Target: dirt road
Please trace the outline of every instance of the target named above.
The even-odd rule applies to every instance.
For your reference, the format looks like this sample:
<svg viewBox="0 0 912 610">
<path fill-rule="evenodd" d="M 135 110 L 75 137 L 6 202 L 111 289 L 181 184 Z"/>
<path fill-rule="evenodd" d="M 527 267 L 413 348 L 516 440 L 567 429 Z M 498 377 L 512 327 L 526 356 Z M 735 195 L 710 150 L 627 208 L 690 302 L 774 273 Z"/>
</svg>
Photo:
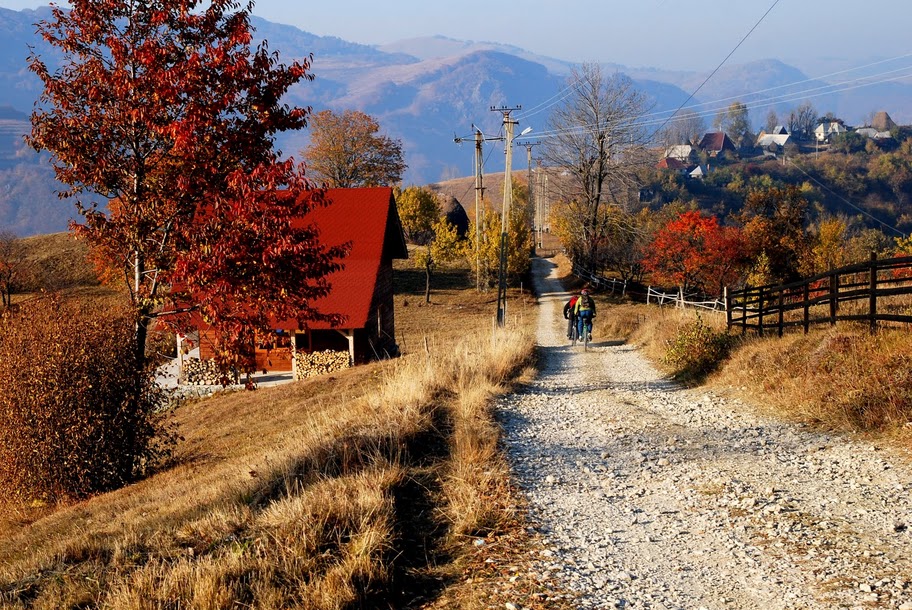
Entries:
<svg viewBox="0 0 912 610">
<path fill-rule="evenodd" d="M 542 371 L 537 381 L 499 404 L 506 444 L 518 481 L 530 501 L 533 519 L 548 541 L 541 555 L 540 571 L 556 573 L 579 597 L 580 608 L 722 609 L 889 608 L 912 610 L 912 469 L 886 449 L 840 436 L 827 435 L 759 416 L 749 405 L 720 398 L 703 390 L 685 390 L 663 379 L 633 346 L 595 340 L 588 353 L 567 344 L 561 308 L 567 297 L 553 276 L 554 265 L 547 260 L 535 259 L 540 299 L 538 333 Z"/>
</svg>

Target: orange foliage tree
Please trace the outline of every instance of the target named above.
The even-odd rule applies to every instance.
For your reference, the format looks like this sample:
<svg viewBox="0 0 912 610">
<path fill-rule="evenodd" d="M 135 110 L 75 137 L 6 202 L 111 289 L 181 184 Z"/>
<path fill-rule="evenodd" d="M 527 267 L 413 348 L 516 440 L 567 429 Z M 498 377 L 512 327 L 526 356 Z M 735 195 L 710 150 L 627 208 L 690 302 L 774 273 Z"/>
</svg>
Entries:
<svg viewBox="0 0 912 610">
<path fill-rule="evenodd" d="M 379 134 L 380 126 L 374 117 L 359 111 L 347 110 L 339 114 L 325 109 L 312 117 L 312 132 L 310 145 L 302 152 L 308 165 L 318 181 L 331 188 L 347 188 L 371 186 L 390 186 L 398 183 L 407 166 L 404 162 L 401 141 Z"/>
<path fill-rule="evenodd" d="M 811 256 L 811 240 L 806 230 L 808 209 L 808 203 L 798 186 L 791 185 L 786 187 L 752 191 L 748 196 L 739 217 L 742 223 L 748 257 L 753 261 L 765 260 L 767 268 L 764 273 L 752 273 L 756 277 L 751 281 L 753 285 L 794 281 L 806 272 Z"/>
<path fill-rule="evenodd" d="M 720 226 L 715 216 L 704 216 L 696 211 L 685 211 L 657 231 L 644 259 L 644 265 L 655 281 L 680 286 L 684 292 L 696 289 L 705 293 L 719 295 L 724 287 L 737 281 L 743 269 L 744 257 L 744 243 L 741 231 L 737 228 Z"/>
<path fill-rule="evenodd" d="M 304 176 L 302 167 L 273 148 L 275 133 L 306 127 L 309 110 L 280 103 L 290 86 L 312 78 L 307 60 L 284 66 L 265 44 L 252 48 L 251 5 L 234 0 L 143 2 L 124 0 L 72 0 L 72 10 L 53 8 L 53 18 L 37 24 L 40 35 L 63 56 L 61 67 L 53 73 L 38 55 L 30 56 L 30 68 L 43 82 L 43 94 L 32 115 L 31 147 L 50 152 L 58 180 L 69 187 L 62 195 L 74 199 L 83 220 L 72 227 L 126 280 L 136 323 L 133 347 L 142 361 L 150 323 L 160 317 L 178 331 L 186 327 L 188 311 L 196 309 L 218 335 L 226 353 L 234 352 L 275 319 L 298 319 L 300 323 L 322 316 L 307 304 L 329 291 L 324 276 L 338 267 L 344 249 L 321 246 L 314 225 L 295 221 L 326 201 Z M 106 210 L 86 201 L 86 193 L 108 200 Z M 296 196 L 281 196 L 286 188 Z"/>
</svg>

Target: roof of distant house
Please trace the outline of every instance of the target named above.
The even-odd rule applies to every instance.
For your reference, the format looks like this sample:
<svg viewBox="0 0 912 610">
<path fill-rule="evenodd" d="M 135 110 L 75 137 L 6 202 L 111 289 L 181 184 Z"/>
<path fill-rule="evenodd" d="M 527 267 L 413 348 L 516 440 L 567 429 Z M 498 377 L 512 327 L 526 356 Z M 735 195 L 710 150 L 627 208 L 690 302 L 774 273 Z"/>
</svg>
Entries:
<svg viewBox="0 0 912 610">
<path fill-rule="evenodd" d="M 679 159 L 672 157 L 666 157 L 659 161 L 656 166 L 659 169 L 668 169 L 680 171 L 687 170 L 690 166 Z"/>
<path fill-rule="evenodd" d="M 767 147 L 774 144 L 776 145 L 783 146 L 790 138 L 790 134 L 764 134 L 757 138 L 756 146 L 761 147 Z"/>
<path fill-rule="evenodd" d="M 694 147 L 689 144 L 677 144 L 679 145 L 674 145 L 667 148 L 664 155 L 667 158 L 674 158 L 684 160 L 690 157 L 694 151 Z"/>
<path fill-rule="evenodd" d="M 735 150 L 735 147 L 732 141 L 725 132 L 707 132 L 700 141 L 699 147 L 705 151 L 718 152 L 725 150 Z"/>
</svg>

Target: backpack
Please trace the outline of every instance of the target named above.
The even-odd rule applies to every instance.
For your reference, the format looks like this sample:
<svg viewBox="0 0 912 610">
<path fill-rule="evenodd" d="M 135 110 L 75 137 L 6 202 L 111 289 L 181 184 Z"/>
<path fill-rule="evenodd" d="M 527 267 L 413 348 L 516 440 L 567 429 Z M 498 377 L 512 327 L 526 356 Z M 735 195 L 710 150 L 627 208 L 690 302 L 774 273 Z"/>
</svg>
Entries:
<svg viewBox="0 0 912 610">
<path fill-rule="evenodd" d="M 591 298 L 588 294 L 586 295 L 580 295 L 578 302 L 578 307 L 579 311 L 590 310 L 592 309 L 592 302 Z"/>
</svg>

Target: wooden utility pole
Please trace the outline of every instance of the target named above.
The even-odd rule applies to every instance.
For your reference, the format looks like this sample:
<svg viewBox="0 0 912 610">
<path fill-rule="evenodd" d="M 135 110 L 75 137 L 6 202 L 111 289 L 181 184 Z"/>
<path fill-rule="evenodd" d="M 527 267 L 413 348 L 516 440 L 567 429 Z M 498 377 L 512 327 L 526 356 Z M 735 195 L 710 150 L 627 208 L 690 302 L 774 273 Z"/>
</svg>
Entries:
<svg viewBox="0 0 912 610">
<path fill-rule="evenodd" d="M 482 201 L 484 193 L 483 178 L 483 143 L 485 139 L 482 131 L 473 125 L 475 148 L 474 166 L 475 174 L 475 226 L 476 280 L 476 290 L 481 291 L 481 261 L 480 257 L 481 245 L 481 241 L 484 229 L 482 225 Z M 461 137 L 455 137 L 454 140 L 457 144 L 461 143 L 466 139 Z"/>
</svg>

